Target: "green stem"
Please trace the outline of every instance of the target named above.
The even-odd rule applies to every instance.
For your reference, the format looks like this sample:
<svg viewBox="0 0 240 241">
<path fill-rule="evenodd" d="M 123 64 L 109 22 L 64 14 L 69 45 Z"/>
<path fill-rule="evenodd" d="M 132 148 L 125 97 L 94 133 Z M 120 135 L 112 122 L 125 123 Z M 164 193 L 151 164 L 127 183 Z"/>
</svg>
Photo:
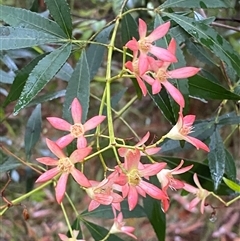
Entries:
<svg viewBox="0 0 240 241">
<path fill-rule="evenodd" d="M 67 225 L 71 235 L 72 238 L 73 236 L 73 231 L 69 220 L 65 209 L 63 204 L 61 201 L 61 205 L 60 203 L 62 210 L 62 211 L 64 215 Z"/>
</svg>

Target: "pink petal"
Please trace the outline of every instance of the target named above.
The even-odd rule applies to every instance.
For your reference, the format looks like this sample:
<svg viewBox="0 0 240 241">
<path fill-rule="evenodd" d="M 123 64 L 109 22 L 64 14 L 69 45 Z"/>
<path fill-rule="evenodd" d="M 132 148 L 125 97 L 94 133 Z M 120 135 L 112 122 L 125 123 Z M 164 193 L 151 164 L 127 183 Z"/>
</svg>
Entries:
<svg viewBox="0 0 240 241">
<path fill-rule="evenodd" d="M 87 156 L 88 156 L 92 149 L 91 147 L 85 147 L 87 148 L 83 148 L 75 150 L 71 155 L 70 158 L 73 163 L 84 161 L 82 160 Z"/>
<path fill-rule="evenodd" d="M 146 152 L 147 155 L 153 155 L 159 152 L 161 148 L 160 147 L 156 147 L 154 148 L 150 148 L 145 150 L 145 153 L 143 153 L 143 156 Z"/>
<path fill-rule="evenodd" d="M 184 186 L 184 182 L 177 179 L 173 179 L 171 184 L 170 187 L 172 187 L 176 189 L 182 189 Z"/>
<path fill-rule="evenodd" d="M 157 187 L 150 183 L 146 182 L 142 180 L 141 180 L 139 184 L 140 187 L 150 196 L 156 199 L 161 200 L 167 198 L 163 191 Z"/>
<path fill-rule="evenodd" d="M 139 17 L 139 23 L 138 30 L 140 39 L 144 38 L 146 36 L 147 30 L 147 26 L 145 22 L 141 19 Z"/>
<path fill-rule="evenodd" d="M 179 105 L 182 109 L 185 105 L 185 102 L 183 96 L 179 90 L 173 85 L 168 81 L 166 81 L 162 82 L 162 83 L 172 97 Z"/>
<path fill-rule="evenodd" d="M 63 241 L 68 241 L 69 239 L 66 235 L 62 234 L 58 234 L 59 238 Z"/>
<path fill-rule="evenodd" d="M 108 205 L 112 203 L 113 199 L 114 198 L 110 195 L 103 194 L 99 193 L 95 194 L 95 201 L 96 201 L 103 205 Z"/>
<path fill-rule="evenodd" d="M 196 194 L 198 190 L 197 188 L 193 186 L 186 183 L 184 183 L 184 185 L 183 189 L 189 192 L 190 193 Z"/>
<path fill-rule="evenodd" d="M 81 136 L 77 138 L 77 148 L 79 149 L 87 147 L 87 139 L 83 136 Z"/>
<path fill-rule="evenodd" d="M 139 150 L 129 150 L 126 157 L 125 158 L 125 167 L 127 170 L 131 170 L 135 168 L 136 170 L 138 167 L 138 165 L 141 157 L 140 152 Z"/>
<path fill-rule="evenodd" d="M 75 168 L 73 168 L 73 170 L 71 172 L 72 175 L 76 181 L 76 182 L 82 186 L 87 188 L 91 186 L 90 182 L 89 181 L 84 174 L 77 169 Z"/>
<path fill-rule="evenodd" d="M 56 160 L 50 157 L 44 157 L 40 158 L 37 158 L 36 160 L 41 163 L 49 166 L 53 166 L 58 165 L 58 160 Z"/>
<path fill-rule="evenodd" d="M 62 174 L 59 179 L 55 188 L 56 193 L 56 197 L 57 201 L 59 204 L 61 203 L 63 198 L 65 194 L 67 181 L 68 179 L 69 174 L 67 173 L 62 173 Z"/>
<path fill-rule="evenodd" d="M 200 68 L 190 67 L 182 67 L 184 68 L 179 68 L 174 70 L 168 71 L 168 73 L 171 79 L 172 78 L 178 78 L 176 79 L 187 78 L 193 76 L 198 73 L 201 69 Z"/>
<path fill-rule="evenodd" d="M 148 69 L 149 64 L 148 61 L 146 54 L 140 53 L 138 64 L 139 74 L 141 76 L 145 74 Z"/>
<path fill-rule="evenodd" d="M 125 45 L 126 47 L 133 51 L 133 52 L 138 51 L 139 48 L 138 43 L 138 42 L 133 36 L 132 40 L 128 41 Z"/>
<path fill-rule="evenodd" d="M 56 141 L 56 144 L 61 148 L 63 148 L 70 144 L 75 138 L 70 134 L 68 134 L 60 138 Z"/>
<path fill-rule="evenodd" d="M 121 231 L 134 239 L 137 239 L 137 237 L 130 232 L 133 232 L 135 229 L 133 227 L 127 226 L 125 226 L 121 228 Z"/>
<path fill-rule="evenodd" d="M 54 128 L 65 131 L 70 131 L 71 124 L 64 120 L 60 118 L 54 117 L 48 117 L 46 118 Z"/>
<path fill-rule="evenodd" d="M 100 204 L 100 203 L 94 200 L 91 200 L 91 201 L 88 207 L 88 211 L 90 212 L 94 210 L 101 205 Z"/>
<path fill-rule="evenodd" d="M 170 22 L 165 22 L 167 23 L 162 24 L 153 30 L 152 32 L 147 38 L 149 42 L 154 42 L 154 41 L 159 39 L 166 35 L 166 34 L 168 31 L 170 27 Z"/>
<path fill-rule="evenodd" d="M 148 131 L 145 135 L 135 146 L 141 146 L 148 140 L 150 136 L 150 132 Z"/>
<path fill-rule="evenodd" d="M 71 110 L 72 116 L 74 123 L 74 124 L 79 123 L 81 123 L 82 113 L 82 108 L 80 103 L 78 99 L 76 98 L 75 97 L 71 105 Z"/>
<path fill-rule="evenodd" d="M 152 85 L 152 94 L 158 94 L 161 90 L 162 87 L 160 82 L 157 80 L 156 79 Z"/>
<path fill-rule="evenodd" d="M 168 46 L 168 51 L 174 55 L 176 54 L 176 49 L 177 45 L 175 40 L 176 39 L 172 38 Z"/>
<path fill-rule="evenodd" d="M 93 117 L 86 122 L 83 126 L 84 126 L 84 130 L 87 131 L 93 129 L 97 126 L 102 122 L 103 122 L 106 117 L 107 116 L 96 116 L 94 117 Z"/>
<path fill-rule="evenodd" d="M 196 138 L 190 136 L 186 136 L 184 139 L 188 142 L 195 146 L 197 149 L 202 149 L 206 151 L 207 152 L 211 151 L 210 150 L 206 144 Z"/>
<path fill-rule="evenodd" d="M 148 83 L 151 85 L 153 85 L 153 84 L 156 80 L 153 78 L 147 75 L 144 75 L 142 78 Z"/>
<path fill-rule="evenodd" d="M 200 212 L 203 214 L 204 213 L 205 203 L 205 197 L 201 202 L 200 208 Z"/>
<path fill-rule="evenodd" d="M 129 150 L 129 149 L 121 147 L 121 148 L 118 149 L 118 152 L 121 157 L 125 157 Z"/>
<path fill-rule="evenodd" d="M 147 177 L 155 175 L 163 169 L 166 165 L 166 163 L 162 162 L 163 163 L 158 163 L 150 164 L 146 166 L 147 165 L 144 165 L 144 169 L 143 170 L 139 170 L 139 175 L 140 173 L 141 177 L 145 177 L 145 176 Z"/>
<path fill-rule="evenodd" d="M 56 167 L 57 168 L 53 168 L 40 175 L 36 181 L 36 183 L 42 182 L 46 182 L 46 181 L 50 180 L 58 174 L 59 172 L 58 168 Z"/>
<path fill-rule="evenodd" d="M 177 60 L 176 56 L 171 53 L 166 49 L 152 45 L 149 51 L 152 54 L 161 60 L 169 62 L 177 62 Z"/>
<path fill-rule="evenodd" d="M 64 153 L 60 147 L 54 142 L 49 139 L 46 138 L 46 143 L 48 147 L 51 151 L 51 152 L 57 156 L 59 158 L 64 158 L 66 157 Z"/>
<path fill-rule="evenodd" d="M 196 116 L 194 115 L 185 115 L 187 116 L 183 117 L 183 125 L 192 126 L 193 122 L 194 123 Z"/>
<path fill-rule="evenodd" d="M 136 207 L 138 200 L 138 193 L 135 187 L 134 186 L 130 186 L 128 196 L 128 200 L 129 210 L 131 211 Z"/>
<path fill-rule="evenodd" d="M 139 86 L 142 92 L 143 96 L 146 96 L 147 94 L 147 90 L 146 86 L 142 80 L 139 76 L 135 76 L 137 80 Z"/>
<path fill-rule="evenodd" d="M 194 173 L 193 178 L 195 183 L 199 189 L 202 189 L 202 187 L 200 183 L 198 178 L 197 173 Z"/>
<path fill-rule="evenodd" d="M 190 202 L 189 207 L 190 210 L 196 206 L 200 201 L 201 200 L 197 197 L 196 197 Z"/>
<path fill-rule="evenodd" d="M 185 167 L 178 170 L 172 171 L 172 174 L 175 174 L 173 175 L 177 174 L 181 174 L 186 172 L 190 170 L 193 166 L 194 165 L 190 165 L 190 166 Z"/>
<path fill-rule="evenodd" d="M 133 69 L 133 65 L 131 61 L 127 61 L 125 64 L 125 67 L 131 71 L 131 72 L 135 71 Z"/>
</svg>

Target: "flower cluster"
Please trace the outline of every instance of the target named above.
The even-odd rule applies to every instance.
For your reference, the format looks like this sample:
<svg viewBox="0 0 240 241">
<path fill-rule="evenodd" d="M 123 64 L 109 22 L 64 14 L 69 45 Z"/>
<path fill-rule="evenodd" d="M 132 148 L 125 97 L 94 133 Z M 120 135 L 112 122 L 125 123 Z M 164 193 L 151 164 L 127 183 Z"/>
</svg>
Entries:
<svg viewBox="0 0 240 241">
<path fill-rule="evenodd" d="M 71 109 L 73 124 L 56 117 L 48 117 L 47 119 L 53 127 L 60 130 L 70 132 L 54 142 L 48 139 L 46 141 L 48 147 L 57 158 L 47 157 L 38 158 L 37 161 L 53 168 L 48 170 L 39 177 L 36 181 L 38 183 L 54 179 L 55 181 L 56 200 L 60 204 L 64 197 L 67 185 L 68 178 L 70 174 L 86 193 L 90 199 L 88 211 L 92 211 L 101 205 L 111 205 L 114 215 L 114 222 L 108 234 L 122 232 L 134 238 L 137 238 L 133 235 L 134 227 L 125 226 L 123 219 L 123 215 L 120 204 L 123 200 L 127 200 L 130 211 L 134 209 L 138 203 L 140 196 L 145 197 L 147 195 L 161 202 L 163 211 L 167 211 L 170 204 L 170 198 L 168 194 L 168 188 L 173 189 L 183 189 L 196 195 L 195 199 L 189 204 L 191 209 L 201 201 L 201 211 L 203 214 L 205 199 L 210 193 L 202 188 L 199 182 L 196 174 L 194 174 L 194 180 L 197 186 L 196 188 L 172 176 L 188 172 L 192 167 L 192 165 L 183 167 L 184 161 L 182 160 L 178 166 L 171 170 L 167 169 L 165 162 L 153 162 L 146 164 L 141 162 L 142 156 L 149 156 L 159 152 L 161 147 L 145 145 L 150 136 L 149 132 L 134 146 L 119 145 L 117 150 L 119 158 L 122 158 L 111 172 L 100 181 L 94 180 L 89 180 L 82 171 L 78 169 L 77 163 L 82 163 L 88 157 L 92 150 L 88 143 L 85 133 L 90 130 L 95 128 L 104 121 L 105 117 L 100 115 L 92 118 L 83 124 L 82 121 L 82 108 L 80 103 L 76 97 L 71 104 Z M 167 70 L 171 63 L 177 62 L 176 54 L 176 41 L 172 38 L 167 49 L 159 48 L 152 43 L 166 34 L 170 26 L 170 21 L 156 28 L 151 34 L 147 36 L 147 28 L 146 24 L 143 20 L 139 19 L 139 34 L 140 38 L 138 41 L 134 38 L 127 43 L 125 46 L 133 51 L 133 60 L 126 63 L 125 66 L 136 78 L 144 96 L 147 94 L 146 82 L 152 86 L 152 93 L 156 94 L 160 92 L 163 85 L 172 97 L 180 106 L 179 118 L 176 124 L 164 137 L 176 140 L 184 140 L 192 144 L 198 149 L 209 151 L 209 148 L 201 141 L 189 135 L 192 131 L 195 118 L 194 114 L 183 117 L 182 110 L 184 107 L 184 99 L 181 93 L 168 79 L 177 78 L 185 78 L 196 74 L 201 69 L 193 67 L 185 67 L 172 70 Z M 63 149 L 75 139 L 77 139 L 77 147 L 68 158 L 64 153 Z M 59 234 L 60 240 L 76 240 L 78 231 L 74 231 L 70 239 L 63 234 Z M 149 181 L 151 176 L 156 176 L 159 181 L 159 185 L 154 185 Z"/>
</svg>

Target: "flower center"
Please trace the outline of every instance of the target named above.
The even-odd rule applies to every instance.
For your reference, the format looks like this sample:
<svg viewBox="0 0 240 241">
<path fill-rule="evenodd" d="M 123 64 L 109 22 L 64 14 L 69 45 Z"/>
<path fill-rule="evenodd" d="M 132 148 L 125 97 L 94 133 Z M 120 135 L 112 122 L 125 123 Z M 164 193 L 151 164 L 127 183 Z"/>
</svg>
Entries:
<svg viewBox="0 0 240 241">
<path fill-rule="evenodd" d="M 139 75 L 139 73 L 138 62 L 139 62 L 137 58 L 136 61 L 135 59 L 132 63 L 133 67 L 133 72 L 138 75 Z"/>
<path fill-rule="evenodd" d="M 138 41 L 139 45 L 140 52 L 141 51 L 146 54 L 149 52 L 151 46 L 151 42 L 149 42 L 146 38 L 142 38 L 144 39 L 141 39 Z"/>
<path fill-rule="evenodd" d="M 206 198 L 209 194 L 209 192 L 207 190 L 203 189 L 199 189 L 197 193 L 196 194 L 197 197 L 202 200 Z"/>
<path fill-rule="evenodd" d="M 75 124 L 73 125 L 72 125 L 70 129 L 70 133 L 76 138 L 83 136 L 84 132 L 85 132 L 84 129 L 84 128 L 82 124 Z"/>
<path fill-rule="evenodd" d="M 65 172 L 70 173 L 72 170 L 74 166 L 75 165 L 71 162 L 70 158 L 66 157 L 67 158 L 63 158 L 59 159 L 58 168 L 61 172 Z"/>
<path fill-rule="evenodd" d="M 137 169 L 134 169 L 132 170 L 127 174 L 128 178 L 128 182 L 130 185 L 137 186 L 141 180 L 141 176 L 140 178 L 139 173 Z"/>
<path fill-rule="evenodd" d="M 167 81 L 166 80 L 168 77 L 168 75 L 165 69 L 161 69 L 161 68 L 157 71 L 156 78 L 161 82 Z"/>
<path fill-rule="evenodd" d="M 180 134 L 184 135 L 185 136 L 192 132 L 193 127 L 191 126 L 183 125 L 183 127 L 179 130 Z"/>
</svg>

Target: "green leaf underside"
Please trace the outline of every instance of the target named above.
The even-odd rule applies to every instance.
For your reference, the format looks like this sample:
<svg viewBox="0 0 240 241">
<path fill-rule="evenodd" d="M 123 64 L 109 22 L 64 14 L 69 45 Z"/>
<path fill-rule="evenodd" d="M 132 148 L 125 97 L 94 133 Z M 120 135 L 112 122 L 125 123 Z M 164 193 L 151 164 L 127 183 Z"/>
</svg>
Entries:
<svg viewBox="0 0 240 241">
<path fill-rule="evenodd" d="M 45 44 L 56 43 L 61 42 L 61 39 L 53 35 L 52 35 L 32 29 L 27 29 L 19 27 L 0 27 L 0 41 L 1 43 L 0 50 L 18 49 L 23 48 L 37 46 Z"/>
<path fill-rule="evenodd" d="M 210 8 L 226 8 L 230 7 L 230 5 L 229 0 L 190 0 L 167 0 L 160 6 L 161 10 L 163 8 L 172 8 L 176 7 L 181 8 L 205 8 L 203 9 Z"/>
<path fill-rule="evenodd" d="M 72 102 L 75 97 L 80 101 L 82 108 L 82 123 L 86 122 L 89 105 L 90 91 L 90 76 L 88 64 L 85 50 L 83 50 L 75 68 L 71 77 L 68 83 L 65 100 L 63 107 L 63 117 L 69 121 L 71 121 L 70 112 L 70 106 Z"/>
<path fill-rule="evenodd" d="M 72 21 L 70 12 L 70 8 L 66 0 L 45 0 L 45 4 L 46 3 L 51 15 L 52 15 L 53 18 L 69 37 L 73 36 L 72 35 L 72 30 L 73 26 L 72 25 Z"/>
<path fill-rule="evenodd" d="M 211 175 L 212 179 L 214 183 L 214 189 L 217 190 L 220 184 L 225 171 L 226 154 L 222 139 L 219 132 L 218 128 L 216 128 L 210 138 L 210 143 L 209 145 L 210 151 L 208 155 L 208 162 Z"/>
<path fill-rule="evenodd" d="M 66 44 L 61 47 L 55 50 L 40 60 L 30 74 L 17 103 L 14 109 L 14 114 L 16 114 L 30 102 L 44 87 L 55 75 L 67 60 L 71 52 L 71 48 L 72 48 L 71 44 Z"/>
<path fill-rule="evenodd" d="M 226 158 L 225 167 L 225 173 L 228 178 L 234 181 L 236 180 L 237 171 L 236 169 L 236 165 L 232 155 L 231 154 L 226 148 L 225 151 Z"/>
<path fill-rule="evenodd" d="M 12 84 L 14 80 L 14 74 L 10 73 L 8 73 L 0 69 L 0 83 L 8 84 Z"/>
<path fill-rule="evenodd" d="M 3 106 L 6 107 L 9 103 L 18 99 L 23 89 L 27 79 L 29 75 L 33 69 L 37 64 L 40 60 L 46 56 L 46 53 L 39 56 L 34 59 L 27 65 L 20 70 L 17 74 L 12 85 L 9 93 L 5 101 L 4 102 Z"/>
<path fill-rule="evenodd" d="M 189 78 L 189 83 L 188 81 L 189 87 L 189 92 L 191 96 L 194 96 L 202 98 L 211 99 L 215 99 L 222 100 L 222 99 L 239 100 L 240 98 L 240 96 L 233 93 L 226 89 L 220 85 L 209 80 L 199 75 L 195 75 L 195 76 Z"/>
<path fill-rule="evenodd" d="M 40 138 L 42 121 L 41 116 L 41 106 L 39 103 L 33 111 L 27 123 L 26 128 L 24 139 L 25 147 L 25 153 L 29 160 L 29 156 L 30 158 L 32 148 L 33 148 L 39 139 Z"/>
<path fill-rule="evenodd" d="M 39 14 L 30 11 L 25 9 L 1 5 L 1 14 L 0 19 L 2 20 L 13 27 L 18 27 L 30 29 L 33 29 L 37 31 L 42 31 L 51 35 L 53 35 L 57 36 L 61 38 L 66 38 L 67 36 L 62 30 L 57 23 L 53 21 L 43 17 Z"/>
<path fill-rule="evenodd" d="M 236 52 L 237 51 L 234 51 L 230 44 L 211 27 L 202 23 L 195 21 L 191 18 L 186 17 L 171 13 L 164 12 L 164 15 L 168 16 L 170 18 L 178 24 L 187 32 L 203 45 L 207 47 L 209 49 L 218 57 L 229 66 L 233 66 L 232 67 L 240 76 L 240 64 L 239 57 Z"/>
<path fill-rule="evenodd" d="M 4 160 L 2 159 L 4 158 L 1 158 L 0 163 L 0 173 L 4 173 L 10 170 L 15 169 L 20 166 L 22 165 L 18 160 L 11 156 L 9 157 Z M 1 156 L 1 152 L 0 154 Z"/>
</svg>

